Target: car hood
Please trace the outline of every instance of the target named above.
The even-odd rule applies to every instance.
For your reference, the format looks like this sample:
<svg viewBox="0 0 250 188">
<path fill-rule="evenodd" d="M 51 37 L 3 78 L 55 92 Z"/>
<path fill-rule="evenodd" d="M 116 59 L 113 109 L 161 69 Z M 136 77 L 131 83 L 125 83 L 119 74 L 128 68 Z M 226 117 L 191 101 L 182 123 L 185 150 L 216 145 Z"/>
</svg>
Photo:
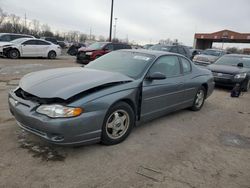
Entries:
<svg viewBox="0 0 250 188">
<path fill-rule="evenodd" d="M 10 42 L 6 42 L 0 41 L 0 47 L 2 47 L 8 45 L 12 45 L 14 44 Z"/>
<path fill-rule="evenodd" d="M 212 64 L 213 65 L 209 65 L 208 68 L 209 69 L 213 72 L 225 73 L 230 74 L 235 74 L 239 73 L 248 72 L 250 71 L 248 68 L 244 68 L 243 66 L 243 68 L 235 66 L 222 65 Z"/>
<path fill-rule="evenodd" d="M 86 47 L 82 47 L 77 50 L 79 51 L 84 52 L 88 52 L 99 51 L 103 49 L 93 49 Z"/>
<path fill-rule="evenodd" d="M 31 73 L 23 77 L 20 81 L 19 86 L 26 92 L 40 98 L 58 98 L 66 100 L 73 96 L 90 89 L 105 85 L 115 83 L 113 84 L 128 82 L 133 80 L 133 79 L 122 74 L 85 68 L 77 67 L 75 68 L 65 68 L 53 69 Z"/>
</svg>

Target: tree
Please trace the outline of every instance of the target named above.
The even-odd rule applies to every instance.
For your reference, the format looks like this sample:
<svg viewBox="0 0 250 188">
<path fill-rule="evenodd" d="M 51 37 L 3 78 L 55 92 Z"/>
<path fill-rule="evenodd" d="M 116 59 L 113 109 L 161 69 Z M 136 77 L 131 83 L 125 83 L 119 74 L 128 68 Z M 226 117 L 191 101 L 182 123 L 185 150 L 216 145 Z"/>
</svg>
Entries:
<svg viewBox="0 0 250 188">
<path fill-rule="evenodd" d="M 2 24 L 7 16 L 7 15 L 2 9 L 1 7 L 0 9 L 0 27 L 2 27 Z"/>
<path fill-rule="evenodd" d="M 99 42 L 104 42 L 105 41 L 105 37 L 101 35 L 97 38 L 99 38 Z"/>
<path fill-rule="evenodd" d="M 82 33 L 79 35 L 79 42 L 85 42 L 87 38 L 87 35 Z"/>
</svg>

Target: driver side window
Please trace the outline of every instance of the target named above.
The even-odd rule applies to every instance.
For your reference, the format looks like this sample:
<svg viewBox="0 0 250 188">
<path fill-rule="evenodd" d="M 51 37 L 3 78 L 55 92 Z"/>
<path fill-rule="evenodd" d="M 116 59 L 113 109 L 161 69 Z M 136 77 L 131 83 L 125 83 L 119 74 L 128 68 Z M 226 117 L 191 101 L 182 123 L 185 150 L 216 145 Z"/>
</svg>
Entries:
<svg viewBox="0 0 250 188">
<path fill-rule="evenodd" d="M 172 77 L 177 76 L 181 74 L 180 64 L 177 56 L 162 56 L 164 57 L 160 57 L 151 68 L 150 71 L 150 73 L 159 72 L 163 73 L 166 77 Z"/>
</svg>

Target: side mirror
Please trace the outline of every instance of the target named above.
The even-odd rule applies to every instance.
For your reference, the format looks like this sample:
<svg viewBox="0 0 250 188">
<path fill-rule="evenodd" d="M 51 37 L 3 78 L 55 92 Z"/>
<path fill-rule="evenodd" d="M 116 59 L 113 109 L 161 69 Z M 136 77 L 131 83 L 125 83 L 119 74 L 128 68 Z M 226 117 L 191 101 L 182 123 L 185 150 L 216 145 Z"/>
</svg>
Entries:
<svg viewBox="0 0 250 188">
<path fill-rule="evenodd" d="M 150 74 L 146 77 L 148 80 L 161 80 L 166 79 L 166 77 L 163 73 L 159 72 L 155 72 Z"/>
<path fill-rule="evenodd" d="M 237 66 L 239 67 L 243 67 L 244 66 L 243 63 L 238 63 Z"/>
</svg>

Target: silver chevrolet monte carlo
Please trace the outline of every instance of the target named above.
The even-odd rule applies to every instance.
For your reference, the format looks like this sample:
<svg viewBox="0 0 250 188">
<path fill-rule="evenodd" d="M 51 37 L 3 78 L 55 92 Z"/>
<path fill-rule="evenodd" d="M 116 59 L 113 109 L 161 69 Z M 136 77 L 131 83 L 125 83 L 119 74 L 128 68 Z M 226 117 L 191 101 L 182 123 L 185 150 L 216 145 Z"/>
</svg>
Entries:
<svg viewBox="0 0 250 188">
<path fill-rule="evenodd" d="M 75 145 L 100 142 L 107 145 L 117 144 L 124 140 L 130 133 L 133 127 L 138 124 L 177 110 L 187 108 L 196 111 L 201 109 L 206 98 L 213 92 L 214 86 L 213 76 L 209 70 L 199 68 L 184 56 L 172 53 L 158 51 L 140 50 L 120 50 L 108 54 L 95 60 L 85 67 L 66 68 L 62 68 L 40 71 L 28 74 L 21 79 L 18 87 L 14 90 L 10 91 L 8 100 L 11 113 L 14 115 L 18 125 L 25 130 L 41 137 L 50 142 L 63 145 Z"/>
</svg>

